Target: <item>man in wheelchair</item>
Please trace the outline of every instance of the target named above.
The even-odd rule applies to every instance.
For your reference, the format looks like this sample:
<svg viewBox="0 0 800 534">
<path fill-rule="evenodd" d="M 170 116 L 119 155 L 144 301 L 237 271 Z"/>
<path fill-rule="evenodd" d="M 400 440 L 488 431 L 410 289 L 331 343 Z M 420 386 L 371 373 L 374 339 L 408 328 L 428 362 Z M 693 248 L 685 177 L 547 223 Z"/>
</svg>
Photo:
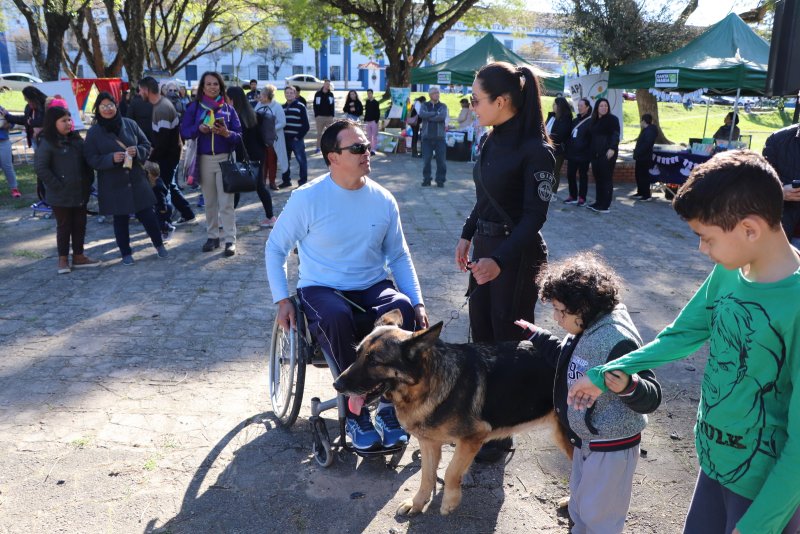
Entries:
<svg viewBox="0 0 800 534">
<path fill-rule="evenodd" d="M 287 254 L 297 245 L 299 257 L 298 299 L 307 317 L 310 330 L 322 348 L 334 358 L 341 372 L 355 361 L 358 340 L 353 315 L 354 306 L 364 309 L 378 317 L 393 309 L 401 310 L 404 329 L 427 328 L 428 321 L 418 280 L 402 229 L 398 206 L 391 193 L 369 178 L 371 147 L 362 129 L 352 120 L 338 120 L 326 128 L 321 137 L 321 152 L 330 172 L 295 190 L 287 202 L 267 241 L 265 253 L 268 279 L 274 302 L 278 304 L 277 320 L 282 329 L 296 328 L 294 308 L 289 298 L 286 264 Z M 368 410 L 358 399 L 350 398 L 348 404 L 345 429 L 355 449 L 366 451 L 392 447 L 408 440 L 408 435 L 399 425 L 392 405 L 381 398 L 373 424 Z M 387 266 L 395 278 L 397 289 L 388 277 Z"/>
</svg>

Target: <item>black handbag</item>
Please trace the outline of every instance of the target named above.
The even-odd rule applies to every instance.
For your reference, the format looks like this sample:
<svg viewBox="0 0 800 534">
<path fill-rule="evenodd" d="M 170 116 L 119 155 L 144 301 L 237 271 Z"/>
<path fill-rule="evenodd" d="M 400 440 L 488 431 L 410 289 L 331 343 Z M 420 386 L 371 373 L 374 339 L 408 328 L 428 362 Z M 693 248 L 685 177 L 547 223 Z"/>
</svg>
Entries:
<svg viewBox="0 0 800 534">
<path fill-rule="evenodd" d="M 229 159 L 219 163 L 221 169 L 223 186 L 223 191 L 230 194 L 256 191 L 260 172 L 260 165 L 256 162 L 251 162 L 243 143 L 242 145 L 244 156 L 244 160 L 240 161 L 235 161 L 233 151 L 229 155 Z"/>
</svg>

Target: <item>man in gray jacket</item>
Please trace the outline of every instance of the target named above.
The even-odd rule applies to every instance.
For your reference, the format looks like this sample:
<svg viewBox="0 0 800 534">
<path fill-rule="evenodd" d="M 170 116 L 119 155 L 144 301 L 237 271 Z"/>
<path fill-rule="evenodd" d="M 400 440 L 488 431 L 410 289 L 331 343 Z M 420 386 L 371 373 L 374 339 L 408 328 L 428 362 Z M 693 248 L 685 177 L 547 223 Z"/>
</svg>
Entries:
<svg viewBox="0 0 800 534">
<path fill-rule="evenodd" d="M 435 151 L 436 158 L 436 175 L 435 180 L 438 187 L 443 187 L 446 180 L 446 152 L 445 133 L 449 115 L 447 106 L 439 100 L 440 92 L 438 88 L 434 86 L 429 89 L 430 100 L 422 104 L 419 114 L 422 124 L 420 128 L 420 135 L 422 142 L 423 170 L 423 179 L 422 186 L 431 186 L 431 160 Z"/>
</svg>

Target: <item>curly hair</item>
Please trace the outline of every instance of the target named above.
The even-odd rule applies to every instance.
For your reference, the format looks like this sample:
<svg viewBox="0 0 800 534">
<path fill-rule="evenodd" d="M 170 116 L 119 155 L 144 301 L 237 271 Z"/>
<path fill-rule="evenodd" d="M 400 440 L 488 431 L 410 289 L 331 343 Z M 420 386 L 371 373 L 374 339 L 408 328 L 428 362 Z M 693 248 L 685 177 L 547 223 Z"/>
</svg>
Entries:
<svg viewBox="0 0 800 534">
<path fill-rule="evenodd" d="M 611 312 L 620 301 L 619 295 L 622 288 L 622 282 L 617 273 L 597 255 L 591 252 L 583 252 L 557 263 L 549 264 L 546 270 L 539 275 L 538 284 L 541 288 L 540 297 L 543 302 L 557 300 L 565 306 L 567 313 L 579 316 L 585 328 L 602 315 Z"/>
</svg>

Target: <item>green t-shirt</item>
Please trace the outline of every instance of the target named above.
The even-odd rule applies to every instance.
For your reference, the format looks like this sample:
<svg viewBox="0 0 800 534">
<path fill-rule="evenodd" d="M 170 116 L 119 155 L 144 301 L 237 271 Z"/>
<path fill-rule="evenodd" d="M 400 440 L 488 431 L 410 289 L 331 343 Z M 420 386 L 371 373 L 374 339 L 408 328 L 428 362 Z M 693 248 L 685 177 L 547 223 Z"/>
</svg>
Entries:
<svg viewBox="0 0 800 534">
<path fill-rule="evenodd" d="M 756 283 L 748 280 L 737 270 L 730 271 L 717 265 L 674 322 L 644 347 L 612 362 L 589 370 L 587 375 L 595 385 L 604 390 L 603 372 L 620 369 L 629 374 L 686 357 L 710 340 L 710 351 L 703 379 L 695 431 L 698 460 L 704 473 L 737 494 L 754 501 L 737 526 L 742 533 L 780 533 L 800 504 L 800 387 L 796 393 L 793 387 L 800 377 L 800 269 L 780 282 Z"/>
</svg>

